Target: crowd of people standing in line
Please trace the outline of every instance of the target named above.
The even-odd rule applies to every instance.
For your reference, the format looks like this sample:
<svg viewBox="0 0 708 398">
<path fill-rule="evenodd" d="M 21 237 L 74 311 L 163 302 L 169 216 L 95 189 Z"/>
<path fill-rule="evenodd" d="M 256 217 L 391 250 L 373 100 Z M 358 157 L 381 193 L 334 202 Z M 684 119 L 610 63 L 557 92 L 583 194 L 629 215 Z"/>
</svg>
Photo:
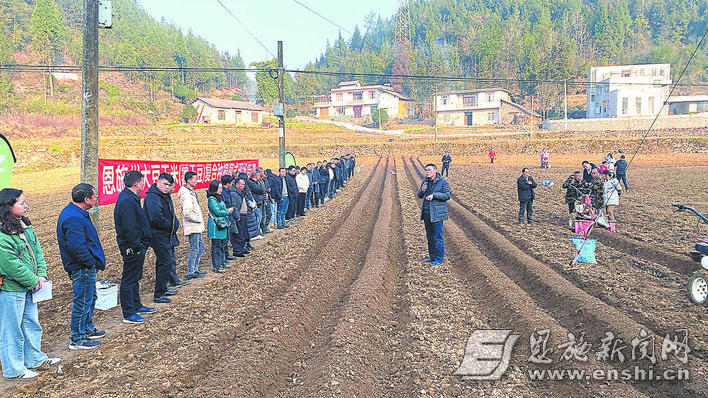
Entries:
<svg viewBox="0 0 708 398">
<path fill-rule="evenodd" d="M 199 197 L 195 189 L 198 183 L 195 171 L 187 171 L 178 194 L 182 211 L 182 224 L 177 218 L 171 195 L 175 187 L 174 176 L 163 172 L 147 190 L 144 201 L 139 195 L 145 188 L 146 180 L 140 171 L 128 171 L 123 177 L 124 188 L 118 196 L 114 209 L 116 239 L 123 263 L 119 294 L 123 323 L 138 324 L 148 320 L 143 315 L 156 312 L 157 308 L 144 305 L 139 293 L 147 250 L 152 247 L 156 258 L 153 302 L 170 303 L 169 297 L 178 293 L 177 288 L 188 284 L 191 279 L 204 277 L 207 272 L 200 270 L 200 260 L 206 249 L 202 236 L 205 231 L 211 240 L 212 272 L 223 273 L 231 260 L 248 255 L 254 249 L 250 242 L 274 231 L 270 228 L 287 229 L 313 207 L 318 207 L 334 197 L 355 173 L 356 161 L 353 154 L 312 163 L 302 167 L 292 166 L 280 169 L 277 174 L 259 167 L 249 173 L 235 173 L 210 182 L 207 192 L 208 220 L 205 224 Z M 25 215 L 27 208 L 23 191 L 11 188 L 0 189 L 0 362 L 5 380 L 26 381 L 36 379 L 40 372 L 60 363 L 62 359 L 48 356 L 41 350 L 42 329 L 38 318 L 37 303 L 33 301 L 33 294 L 48 284 L 46 262 L 31 222 Z M 106 332 L 95 327 L 93 318 L 97 297 L 96 284 L 97 272 L 106 269 L 106 258 L 96 229 L 91 221 L 89 211 L 96 205 L 97 193 L 93 186 L 83 183 L 72 188 L 70 203 L 59 214 L 56 231 L 62 263 L 72 282 L 73 297 L 70 324 L 71 331 L 69 350 L 97 348 Z M 178 232 L 181 225 L 189 246 L 185 281 L 178 277 L 175 247 L 179 245 Z M 232 252 L 230 256 L 228 246 L 230 242 Z"/>
</svg>

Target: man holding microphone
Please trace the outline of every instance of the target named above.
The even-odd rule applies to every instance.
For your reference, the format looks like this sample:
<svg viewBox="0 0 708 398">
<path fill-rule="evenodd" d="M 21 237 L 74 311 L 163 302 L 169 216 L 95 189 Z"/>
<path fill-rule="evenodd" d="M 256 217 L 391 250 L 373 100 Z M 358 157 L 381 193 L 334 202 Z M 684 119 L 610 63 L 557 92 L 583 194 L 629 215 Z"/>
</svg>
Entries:
<svg viewBox="0 0 708 398">
<path fill-rule="evenodd" d="M 451 191 L 448 181 L 441 176 L 438 172 L 435 164 L 430 163 L 425 166 L 425 173 L 426 177 L 418 191 L 417 196 L 422 199 L 421 214 L 421 218 L 424 222 L 426 230 L 429 257 L 423 261 L 423 263 L 430 263 L 431 268 L 441 264 L 444 258 L 444 242 L 442 233 L 443 227 L 443 221 L 448 219 L 447 201 L 451 196 Z"/>
</svg>

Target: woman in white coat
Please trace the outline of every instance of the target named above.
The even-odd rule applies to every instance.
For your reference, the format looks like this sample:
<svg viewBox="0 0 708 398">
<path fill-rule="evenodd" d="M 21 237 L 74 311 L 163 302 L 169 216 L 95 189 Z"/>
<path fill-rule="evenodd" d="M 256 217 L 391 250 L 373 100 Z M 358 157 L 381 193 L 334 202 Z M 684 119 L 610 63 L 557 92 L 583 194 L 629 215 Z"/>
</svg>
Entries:
<svg viewBox="0 0 708 398">
<path fill-rule="evenodd" d="M 619 199 L 622 193 L 622 189 L 618 181 L 614 176 L 612 172 L 608 170 L 603 172 L 603 176 L 605 179 L 605 184 L 604 195 L 606 214 L 608 215 L 609 221 L 614 222 L 616 221 L 614 213 L 614 209 L 619 205 Z"/>
</svg>

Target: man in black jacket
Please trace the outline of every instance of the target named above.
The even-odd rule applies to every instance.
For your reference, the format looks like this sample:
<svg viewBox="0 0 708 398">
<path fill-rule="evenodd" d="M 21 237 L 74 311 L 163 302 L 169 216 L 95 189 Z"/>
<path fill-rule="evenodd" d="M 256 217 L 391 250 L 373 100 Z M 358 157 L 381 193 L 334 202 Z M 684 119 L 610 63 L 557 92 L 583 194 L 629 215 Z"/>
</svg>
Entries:
<svg viewBox="0 0 708 398">
<path fill-rule="evenodd" d="M 446 178 L 448 177 L 450 164 L 452 160 L 449 151 L 446 151 L 443 157 L 442 158 L 442 169 L 440 173 L 442 176 L 444 172 Z"/>
<path fill-rule="evenodd" d="M 615 164 L 616 177 L 618 181 L 623 182 L 624 188 L 625 186 L 625 191 L 628 191 L 628 185 L 626 177 L 626 172 L 628 164 L 625 158 L 624 153 L 620 158 Z"/>
<path fill-rule="evenodd" d="M 597 168 L 598 167 L 594 164 L 586 160 L 582 162 L 583 172 L 583 177 L 584 181 L 588 183 L 592 183 L 593 179 L 593 178 L 591 174 L 592 170 Z"/>
<path fill-rule="evenodd" d="M 145 183 L 144 177 L 139 171 L 131 170 L 124 175 L 124 183 L 125 187 L 118 197 L 114 209 L 114 221 L 117 242 L 123 261 L 123 271 L 120 286 L 120 300 L 123 318 L 123 322 L 131 324 L 141 323 L 147 321 L 140 314 L 156 312 L 156 308 L 143 306 L 140 299 L 139 290 L 139 282 L 142 277 L 146 249 L 150 246 L 151 236 L 150 224 L 140 203 L 141 199 L 138 193 L 144 189 Z"/>
<path fill-rule="evenodd" d="M 264 216 L 264 209 L 263 205 L 266 194 L 265 187 L 261 183 L 260 179 L 261 179 L 260 171 L 256 170 L 251 171 L 251 175 L 247 182 L 247 184 L 257 207 L 254 210 L 256 214 L 258 227 L 259 231 L 259 235 L 251 239 L 257 240 L 258 239 L 262 239 L 263 236 L 260 229 L 260 226 Z"/>
<path fill-rule="evenodd" d="M 167 285 L 172 268 L 176 265 L 175 248 L 179 243 L 176 235 L 180 224 L 176 217 L 170 192 L 174 184 L 174 179 L 169 173 L 161 173 L 156 181 L 148 190 L 143 205 L 151 230 L 151 246 L 156 256 L 155 272 L 154 303 L 168 303 L 172 301 L 166 296 L 177 294 L 177 290 L 168 290 Z"/>
<path fill-rule="evenodd" d="M 297 168 L 295 166 L 291 166 L 288 170 L 288 174 L 286 176 L 286 180 L 288 195 L 289 199 L 288 210 L 285 217 L 286 220 L 290 220 L 294 218 L 296 213 L 298 192 L 297 183 L 295 179 L 295 176 L 297 172 Z"/>
<path fill-rule="evenodd" d="M 537 187 L 537 184 L 530 175 L 529 168 L 522 168 L 522 175 L 517 180 L 517 185 L 518 199 L 520 203 L 518 218 L 518 224 L 523 224 L 524 216 L 524 211 L 526 211 L 527 218 L 529 225 L 534 221 L 532 220 L 533 202 L 535 195 L 534 189 Z"/>
<path fill-rule="evenodd" d="M 273 215 L 272 210 L 272 202 L 270 196 L 271 189 L 265 171 L 262 167 L 258 167 L 255 169 L 259 172 L 260 178 L 258 182 L 265 191 L 265 193 L 263 196 L 262 214 L 263 216 L 261 220 L 260 226 L 261 230 L 261 234 L 265 235 L 266 234 L 274 232 L 268 228 Z"/>
</svg>

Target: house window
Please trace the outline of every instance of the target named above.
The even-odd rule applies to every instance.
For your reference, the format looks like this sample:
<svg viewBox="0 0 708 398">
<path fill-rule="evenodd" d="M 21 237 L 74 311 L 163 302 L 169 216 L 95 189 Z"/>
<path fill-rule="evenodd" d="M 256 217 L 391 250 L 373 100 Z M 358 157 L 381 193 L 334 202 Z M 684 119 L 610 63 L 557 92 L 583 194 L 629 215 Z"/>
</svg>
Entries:
<svg viewBox="0 0 708 398">
<path fill-rule="evenodd" d="M 604 101 L 603 102 L 602 107 L 602 111 L 603 113 L 607 113 L 608 101 L 606 100 Z"/>
<path fill-rule="evenodd" d="M 257 123 L 259 118 L 258 117 L 258 112 L 253 111 L 252 113 L 251 111 L 251 118 L 253 123 Z"/>
<path fill-rule="evenodd" d="M 623 70 L 622 73 L 621 77 L 630 77 L 631 75 L 631 70 Z"/>
<path fill-rule="evenodd" d="M 609 92 L 609 84 L 610 83 L 604 85 L 604 91 L 605 93 Z"/>
<path fill-rule="evenodd" d="M 372 115 L 376 113 L 378 109 L 378 106 L 374 105 L 370 107 L 370 114 L 372 114 Z"/>
<path fill-rule="evenodd" d="M 473 102 L 473 97 L 471 96 L 463 96 L 463 104 L 468 105 L 472 104 Z"/>
<path fill-rule="evenodd" d="M 659 72 L 660 76 L 664 76 L 665 72 L 665 71 L 662 67 Z"/>
<path fill-rule="evenodd" d="M 600 104 L 596 104 L 595 107 L 595 115 L 599 115 L 601 111 L 601 107 Z"/>
<path fill-rule="evenodd" d="M 488 121 L 493 122 L 495 121 L 495 114 L 494 112 L 490 112 L 486 115 L 488 115 Z"/>
<path fill-rule="evenodd" d="M 595 102 L 595 94 L 592 94 L 591 97 L 591 102 Z"/>
<path fill-rule="evenodd" d="M 343 94 L 341 93 L 336 93 L 336 101 L 339 102 L 343 101 Z"/>
<path fill-rule="evenodd" d="M 356 100 L 361 101 L 363 98 L 363 93 L 361 92 L 354 92 L 353 95 L 353 100 L 358 101 Z"/>
<path fill-rule="evenodd" d="M 623 97 L 622 100 L 622 106 L 621 113 L 623 114 L 627 114 L 628 103 L 628 99 L 627 97 Z"/>
<path fill-rule="evenodd" d="M 494 100 L 494 93 L 489 93 L 487 94 L 488 102 L 493 102 Z"/>
<path fill-rule="evenodd" d="M 449 123 L 450 121 L 450 115 L 448 114 L 444 114 L 443 117 L 443 122 L 445 123 Z"/>
<path fill-rule="evenodd" d="M 447 95 L 443 95 L 441 98 L 441 104 L 443 105 L 447 105 L 448 103 L 448 97 Z"/>
<path fill-rule="evenodd" d="M 346 108 L 344 107 L 339 107 L 338 106 L 337 111 L 339 115 L 344 115 L 346 110 Z"/>
<path fill-rule="evenodd" d="M 375 97 L 375 92 L 373 91 L 369 91 L 369 99 L 374 99 Z"/>
<path fill-rule="evenodd" d="M 652 114 L 655 112 L 654 107 L 654 98 L 655 97 L 652 96 L 648 97 L 648 112 Z"/>
<path fill-rule="evenodd" d="M 641 97 L 636 97 L 635 103 L 636 107 L 636 112 L 637 114 L 641 114 L 642 112 L 642 101 Z"/>
<path fill-rule="evenodd" d="M 218 120 L 223 121 L 225 120 L 225 110 L 220 109 L 216 112 L 218 112 Z"/>
</svg>

